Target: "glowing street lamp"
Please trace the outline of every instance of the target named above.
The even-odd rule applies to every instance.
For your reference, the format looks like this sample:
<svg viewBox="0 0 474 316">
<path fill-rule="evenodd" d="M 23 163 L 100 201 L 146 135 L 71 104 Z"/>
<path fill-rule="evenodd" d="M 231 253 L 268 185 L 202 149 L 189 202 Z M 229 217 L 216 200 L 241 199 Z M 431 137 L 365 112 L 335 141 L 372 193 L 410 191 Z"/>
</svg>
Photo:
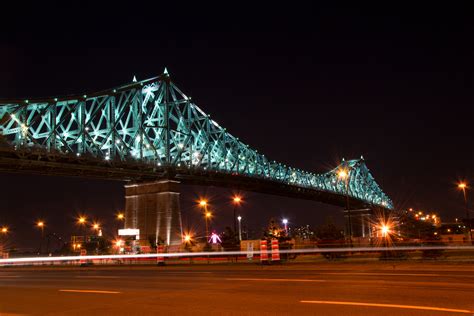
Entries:
<svg viewBox="0 0 474 316">
<path fill-rule="evenodd" d="M 236 207 L 241 205 L 242 201 L 242 199 L 240 196 L 236 195 L 232 198 L 233 208 L 233 217 L 234 231 L 234 235 L 237 229 L 236 219 Z"/>
<path fill-rule="evenodd" d="M 36 225 L 40 230 L 41 228 L 42 238 L 43 238 L 44 233 L 44 229 L 45 225 L 44 221 L 38 221 L 36 224 Z"/>
<path fill-rule="evenodd" d="M 337 176 L 339 180 L 341 180 L 345 182 L 345 186 L 346 204 L 346 208 L 348 213 L 349 229 L 349 237 L 350 247 L 352 247 L 352 229 L 351 214 L 349 206 L 349 188 L 350 172 L 346 168 L 342 168 L 337 172 Z"/>
<path fill-rule="evenodd" d="M 388 239 L 391 232 L 391 225 L 387 222 L 382 222 L 379 226 L 382 237 L 383 246 L 386 248 L 388 247 Z M 383 255 L 387 257 L 388 253 L 384 251 Z"/>
<path fill-rule="evenodd" d="M 125 220 L 125 215 L 121 212 L 120 212 L 116 214 L 116 220 L 120 222 L 124 222 Z M 117 228 L 116 226 L 117 230 L 119 230 L 125 226 L 124 223 L 118 223 L 118 227 Z"/>
<path fill-rule="evenodd" d="M 3 234 L 7 234 L 9 230 L 8 231 L 8 227 L 3 227 L 2 226 L 1 231 Z"/>
<path fill-rule="evenodd" d="M 288 219 L 284 218 L 282 221 L 282 222 L 284 225 L 285 233 L 288 234 L 288 229 L 287 225 L 288 223 Z"/>
<path fill-rule="evenodd" d="M 465 205 L 466 217 L 468 224 L 467 226 L 469 231 L 468 232 L 468 242 L 471 243 L 472 243 L 472 228 L 469 211 L 468 204 L 467 194 L 466 190 L 469 188 L 465 182 L 460 182 L 458 185 L 458 189 L 462 190 L 463 192 L 464 199 Z"/>
<path fill-rule="evenodd" d="M 95 223 L 92 225 L 92 229 L 96 231 L 98 236 L 101 236 L 101 228 L 99 223 Z"/>
<path fill-rule="evenodd" d="M 240 215 L 237 217 L 238 221 L 239 237 L 239 241 L 243 240 L 242 239 L 241 230 L 241 223 L 242 217 Z"/>
<path fill-rule="evenodd" d="M 344 169 L 342 169 L 338 171 L 338 175 L 337 173 L 339 179 L 343 180 L 347 178 L 348 176 L 348 172 Z"/>
<path fill-rule="evenodd" d="M 44 229 L 45 225 L 44 221 L 41 221 L 41 220 L 37 222 L 36 225 L 41 231 L 41 237 L 39 247 L 38 253 L 41 253 L 42 248 L 42 244 L 44 237 Z"/>
<path fill-rule="evenodd" d="M 212 214 L 209 212 L 207 208 L 208 204 L 207 200 L 203 199 L 202 199 L 198 201 L 200 207 L 204 208 L 205 227 L 206 231 L 206 243 L 207 241 L 209 236 L 208 221 L 210 218 Z"/>
<path fill-rule="evenodd" d="M 120 239 L 116 239 L 114 243 L 116 248 L 117 248 L 118 252 L 121 253 L 124 251 L 124 247 L 125 243 L 124 240 Z"/>
<path fill-rule="evenodd" d="M 87 221 L 86 217 L 82 216 L 80 216 L 77 221 L 78 225 L 80 225 L 82 227 L 82 231 L 84 240 L 85 242 L 86 234 L 86 230 L 85 232 L 86 226 L 85 228 Z"/>
<path fill-rule="evenodd" d="M 192 237 L 190 236 L 192 235 L 186 234 L 184 237 L 184 242 L 187 243 L 191 242 Z"/>
</svg>

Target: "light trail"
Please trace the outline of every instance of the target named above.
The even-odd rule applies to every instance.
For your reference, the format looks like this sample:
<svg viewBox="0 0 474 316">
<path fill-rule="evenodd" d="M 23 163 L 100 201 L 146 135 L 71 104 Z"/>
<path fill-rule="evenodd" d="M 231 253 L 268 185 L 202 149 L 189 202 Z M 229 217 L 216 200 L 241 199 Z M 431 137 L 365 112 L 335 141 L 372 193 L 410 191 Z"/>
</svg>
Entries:
<svg viewBox="0 0 474 316">
<path fill-rule="evenodd" d="M 378 276 L 416 276 L 433 277 L 437 277 L 444 276 L 441 274 L 437 274 L 417 273 L 373 273 L 353 272 L 326 272 L 323 274 L 330 275 L 349 275 Z"/>
<path fill-rule="evenodd" d="M 64 292 L 81 293 L 86 293 L 103 294 L 119 294 L 122 292 L 114 291 L 96 290 L 83 290 L 65 289 L 60 289 L 59 292 Z"/>
<path fill-rule="evenodd" d="M 353 306 L 376 307 L 389 308 L 410 309 L 419 310 L 438 311 L 469 314 L 473 313 L 473 311 L 466 310 L 460 309 L 454 309 L 438 307 L 426 306 L 407 305 L 391 304 L 370 303 L 356 302 L 334 301 L 308 301 L 302 300 L 301 303 L 321 304 L 340 305 Z"/>
<path fill-rule="evenodd" d="M 274 282 L 326 282 L 326 280 L 312 279 L 298 279 L 278 278 L 228 278 L 225 280 L 232 281 L 255 281 Z"/>
<path fill-rule="evenodd" d="M 222 251 L 220 252 L 190 252 L 168 253 L 129 254 L 111 255 L 62 256 L 54 257 L 28 257 L 18 258 L 0 259 L 0 265 L 5 264 L 45 262 L 75 261 L 88 260 L 138 259 L 155 258 L 159 257 L 170 258 L 175 258 L 179 257 L 183 258 L 207 256 L 217 257 L 222 256 L 248 256 L 246 254 L 259 255 L 261 251 Z M 371 247 L 349 248 L 319 248 L 305 249 L 279 250 L 280 254 L 312 254 L 334 252 L 371 252 L 394 251 L 449 250 L 474 250 L 474 246 L 437 246 L 417 247 L 414 246 L 410 247 Z"/>
</svg>

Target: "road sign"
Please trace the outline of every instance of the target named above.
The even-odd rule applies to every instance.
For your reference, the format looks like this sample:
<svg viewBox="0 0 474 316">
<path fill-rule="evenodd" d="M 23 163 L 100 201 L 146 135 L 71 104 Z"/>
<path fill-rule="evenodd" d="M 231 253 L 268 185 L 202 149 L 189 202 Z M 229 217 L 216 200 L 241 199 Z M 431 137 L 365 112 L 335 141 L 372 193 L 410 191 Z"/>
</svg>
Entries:
<svg viewBox="0 0 474 316">
<path fill-rule="evenodd" d="M 247 246 L 247 256 L 248 260 L 252 260 L 253 258 L 253 243 L 248 243 Z"/>
</svg>

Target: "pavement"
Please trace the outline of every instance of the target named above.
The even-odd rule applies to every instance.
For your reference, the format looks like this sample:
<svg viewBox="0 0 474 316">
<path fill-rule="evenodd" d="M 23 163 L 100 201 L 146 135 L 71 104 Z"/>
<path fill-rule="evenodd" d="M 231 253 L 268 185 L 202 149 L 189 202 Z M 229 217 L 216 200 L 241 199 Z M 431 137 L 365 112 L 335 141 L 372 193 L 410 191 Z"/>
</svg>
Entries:
<svg viewBox="0 0 474 316">
<path fill-rule="evenodd" d="M 201 315 L 428 315 L 474 315 L 474 264 L 375 263 L 361 264 L 337 263 L 316 264 L 262 265 L 255 264 L 167 266 L 77 267 L 60 267 L 0 268 L 0 315 Z"/>
</svg>

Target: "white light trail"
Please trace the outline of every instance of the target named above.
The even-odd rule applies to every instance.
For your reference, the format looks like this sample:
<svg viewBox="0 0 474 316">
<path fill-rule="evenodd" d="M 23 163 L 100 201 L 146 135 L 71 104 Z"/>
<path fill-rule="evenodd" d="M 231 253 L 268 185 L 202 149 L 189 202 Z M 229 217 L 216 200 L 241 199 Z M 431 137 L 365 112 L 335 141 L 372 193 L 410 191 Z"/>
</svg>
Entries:
<svg viewBox="0 0 474 316">
<path fill-rule="evenodd" d="M 67 261 L 93 260 L 116 259 L 138 259 L 164 257 L 166 258 L 181 257 L 189 257 L 212 256 L 216 257 L 223 256 L 233 256 L 237 255 L 246 256 L 249 252 L 247 251 L 222 251 L 220 252 L 188 252 L 166 253 L 132 254 L 108 255 L 91 255 L 81 256 L 77 255 L 73 256 L 45 257 L 28 257 L 18 258 L 0 259 L 0 265 L 11 263 L 27 263 L 44 262 Z M 410 247 L 371 247 L 349 248 L 321 248 L 305 249 L 279 250 L 280 254 L 309 254 L 333 252 L 369 252 L 392 251 L 434 250 L 474 250 L 474 246 L 435 246 L 419 247 L 414 246 Z M 255 251 L 249 251 L 253 254 L 258 254 L 261 252 L 257 250 Z"/>
</svg>

